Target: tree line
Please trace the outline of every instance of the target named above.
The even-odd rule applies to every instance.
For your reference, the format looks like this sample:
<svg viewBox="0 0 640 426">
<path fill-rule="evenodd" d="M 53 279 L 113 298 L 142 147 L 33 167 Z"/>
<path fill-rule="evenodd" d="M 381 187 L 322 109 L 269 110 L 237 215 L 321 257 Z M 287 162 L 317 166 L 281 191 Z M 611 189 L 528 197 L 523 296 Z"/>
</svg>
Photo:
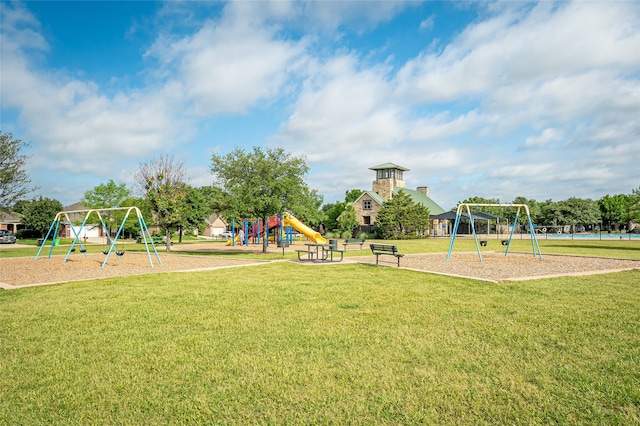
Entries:
<svg viewBox="0 0 640 426">
<path fill-rule="evenodd" d="M 325 204 L 317 191 L 308 187 L 305 180 L 308 170 L 304 157 L 296 157 L 280 148 L 272 149 L 255 147 L 251 150 L 236 149 L 225 155 L 213 154 L 211 160 L 212 185 L 195 188 L 188 184 L 185 164 L 167 155 L 140 163 L 134 177 L 134 185 L 131 189 L 125 184 L 109 180 L 85 192 L 80 201 L 85 208 L 100 209 L 123 206 L 135 206 L 140 208 L 149 225 L 157 225 L 164 231 L 168 251 L 174 232 L 181 240 L 184 231 L 203 230 L 206 225 L 205 219 L 214 214 L 227 218 L 257 218 L 266 222 L 269 216 L 285 211 L 292 211 L 296 217 L 308 225 L 336 231 L 343 237 L 355 236 L 359 226 L 353 204 L 364 192 L 358 189 L 346 190 L 344 201 Z M 640 222 L 640 187 L 629 194 L 607 195 L 598 200 L 575 198 L 556 202 L 549 200 L 542 202 L 518 196 L 512 203 L 527 204 L 530 208 L 533 222 L 546 225 L 601 224 L 610 229 L 626 227 L 632 222 Z M 13 211 L 23 214 L 22 224 L 45 235 L 55 214 L 65 209 L 59 201 L 46 197 L 26 198 L 37 189 L 29 186 L 30 180 L 24 168 L 28 157 L 21 152 L 29 145 L 0 130 L 0 211 Z M 377 237 L 391 239 L 428 237 L 430 222 L 428 209 L 412 200 L 410 196 L 401 191 L 379 209 L 375 229 Z M 489 208 L 483 210 L 513 220 L 514 210 Z M 469 203 L 500 203 L 497 199 L 472 197 L 463 201 Z M 137 223 L 125 224 L 124 233 L 135 234 Z M 108 223 L 119 223 L 118 212 L 113 212 Z"/>
<path fill-rule="evenodd" d="M 578 227 L 593 231 L 600 230 L 614 231 L 631 229 L 632 223 L 640 223 L 640 186 L 628 194 L 606 195 L 597 200 L 573 197 L 559 201 L 548 200 L 540 202 L 520 196 L 509 202 L 502 202 L 498 199 L 491 199 L 480 197 L 467 198 L 462 202 L 472 204 L 524 204 L 528 205 L 533 223 L 542 226 L 558 227 L 563 226 Z M 476 210 L 500 216 L 511 221 L 515 219 L 516 209 L 490 207 L 483 207 Z M 577 229 L 572 229 L 573 233 Z"/>
</svg>

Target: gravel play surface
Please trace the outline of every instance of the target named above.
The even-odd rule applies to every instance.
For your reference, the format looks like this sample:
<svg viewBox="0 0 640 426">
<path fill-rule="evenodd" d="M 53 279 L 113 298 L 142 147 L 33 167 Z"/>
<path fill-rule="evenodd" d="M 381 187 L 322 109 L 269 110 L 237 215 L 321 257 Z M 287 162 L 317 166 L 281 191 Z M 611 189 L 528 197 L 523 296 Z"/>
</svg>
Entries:
<svg viewBox="0 0 640 426">
<path fill-rule="evenodd" d="M 42 257 L 36 261 L 33 257 L 28 257 L 0 259 L 0 287 L 9 288 L 34 285 L 92 279 L 178 271 L 203 270 L 251 265 L 261 263 L 260 261 L 185 255 L 159 255 L 163 264 L 158 264 L 157 258 L 152 254 L 153 269 L 146 253 L 135 253 L 128 252 L 119 259 L 112 254 L 103 270 L 101 266 L 105 256 L 101 254 L 91 254 L 86 258 L 82 255 L 72 255 L 67 262 L 63 264 L 64 256 Z"/>
<path fill-rule="evenodd" d="M 115 255 L 111 255 L 103 270 L 101 266 L 105 255 L 96 254 L 86 257 L 76 254 L 70 257 L 67 263 L 63 263 L 64 256 L 54 256 L 50 259 L 43 257 L 36 261 L 33 257 L 0 259 L 0 288 L 8 289 L 25 286 L 93 279 L 179 271 L 207 270 L 260 264 L 266 262 L 261 260 L 249 260 L 212 256 L 181 255 L 177 253 L 160 255 L 162 262 L 161 266 L 153 254 L 153 268 L 146 253 L 127 253 L 118 260 Z M 419 254 L 405 255 L 400 262 L 402 268 L 426 272 L 500 282 L 557 276 L 593 274 L 635 269 L 640 269 L 640 261 L 634 260 L 548 255 L 543 255 L 543 259 L 534 258 L 532 254 L 512 253 L 505 257 L 503 253 L 491 252 L 483 252 L 483 262 L 479 261 L 477 253 L 452 253 L 450 260 L 446 262 L 446 254 Z M 375 265 L 375 256 L 346 257 L 344 262 L 331 264 L 336 265 L 355 262 Z M 391 256 L 380 256 L 380 266 L 397 267 L 396 259 Z M 314 267 L 320 265 L 306 262 L 305 267 Z"/>
<path fill-rule="evenodd" d="M 640 261 L 635 260 L 549 255 L 543 255 L 542 259 L 531 254 L 511 253 L 507 256 L 498 252 L 482 252 L 482 262 L 480 262 L 477 253 L 472 253 L 452 253 L 451 258 L 446 262 L 446 254 L 433 254 L 405 255 L 400 262 L 401 267 L 411 269 L 447 275 L 465 277 L 500 282 L 558 276 L 594 274 L 636 269 L 640 269 Z M 397 265 L 395 257 L 386 255 L 379 257 L 379 264 L 393 267 Z M 357 259 L 361 262 L 375 264 L 375 255 Z"/>
</svg>

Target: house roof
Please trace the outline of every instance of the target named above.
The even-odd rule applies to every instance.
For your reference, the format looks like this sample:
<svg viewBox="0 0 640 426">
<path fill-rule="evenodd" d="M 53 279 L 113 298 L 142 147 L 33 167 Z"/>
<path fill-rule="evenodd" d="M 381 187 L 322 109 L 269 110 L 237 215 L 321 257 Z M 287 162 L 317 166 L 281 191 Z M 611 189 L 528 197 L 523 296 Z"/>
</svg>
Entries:
<svg viewBox="0 0 640 426">
<path fill-rule="evenodd" d="M 212 225 L 218 220 L 220 220 L 226 227 L 227 222 L 221 217 L 220 218 L 217 214 L 213 214 L 206 218 L 205 221 L 208 225 Z"/>
<path fill-rule="evenodd" d="M 403 171 L 407 171 L 411 170 L 393 163 L 386 163 L 376 166 L 370 167 L 369 170 L 373 170 L 392 169 L 397 169 Z"/>
<path fill-rule="evenodd" d="M 24 216 L 21 214 L 16 212 L 10 211 L 0 211 L 0 223 L 20 223 L 20 222 Z"/>
<path fill-rule="evenodd" d="M 82 202 L 76 202 L 63 208 L 64 211 L 69 211 L 84 210 L 88 209 L 87 205 L 86 207 Z"/>
<path fill-rule="evenodd" d="M 354 202 L 353 204 L 355 204 L 359 201 L 366 195 L 367 195 L 374 201 L 380 205 L 382 205 L 386 201 L 379 194 L 373 191 L 367 190 L 365 190 Z"/>
<path fill-rule="evenodd" d="M 441 214 L 446 211 L 441 207 L 429 197 L 422 192 L 401 187 L 394 187 L 393 192 L 394 194 L 398 194 L 400 190 L 401 190 L 411 197 L 414 203 L 418 203 L 423 205 L 429 209 L 430 215 L 436 215 Z"/>
</svg>

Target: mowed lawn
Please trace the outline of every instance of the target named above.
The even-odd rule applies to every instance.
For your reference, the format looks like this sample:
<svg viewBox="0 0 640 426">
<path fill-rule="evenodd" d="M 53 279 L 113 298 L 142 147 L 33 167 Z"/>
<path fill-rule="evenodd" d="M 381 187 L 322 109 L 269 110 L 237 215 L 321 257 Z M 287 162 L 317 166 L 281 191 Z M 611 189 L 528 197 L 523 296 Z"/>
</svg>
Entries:
<svg viewBox="0 0 640 426">
<path fill-rule="evenodd" d="M 160 274 L 0 291 L 0 424 L 380 424 L 638 424 L 640 420 L 640 271 L 497 284 L 359 264 L 309 265 L 281 262 L 265 265 L 205 272 Z M 573 247 L 573 254 L 612 250 L 581 245 Z M 639 246 L 625 246 L 626 257 L 637 258 Z M 553 250 L 571 251 L 566 242 Z"/>
</svg>

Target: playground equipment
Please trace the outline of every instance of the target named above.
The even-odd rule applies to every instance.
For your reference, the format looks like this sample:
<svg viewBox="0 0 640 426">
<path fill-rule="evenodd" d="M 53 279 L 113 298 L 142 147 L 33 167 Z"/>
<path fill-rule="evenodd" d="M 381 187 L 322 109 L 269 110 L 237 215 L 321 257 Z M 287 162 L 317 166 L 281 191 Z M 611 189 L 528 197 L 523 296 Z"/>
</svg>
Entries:
<svg viewBox="0 0 640 426">
<path fill-rule="evenodd" d="M 35 260 L 37 261 L 50 235 L 52 236 L 52 241 L 49 252 L 48 258 L 51 257 L 55 239 L 58 234 L 61 222 L 65 218 L 74 235 L 74 239 L 62 263 L 66 263 L 71 253 L 75 252 L 75 247 L 77 243 L 80 247 L 80 252 L 87 257 L 86 249 L 80 240 L 80 236 L 90 216 L 93 214 L 97 215 L 105 235 L 109 244 L 109 249 L 102 251 L 106 256 L 102 264 L 102 269 L 106 264 L 112 252 L 119 259 L 124 254 L 124 250 L 116 250 L 116 244 L 123 231 L 124 225 L 132 211 L 136 213 L 138 223 L 142 237 L 141 239 L 144 243 L 151 267 L 153 268 L 153 263 L 149 247 L 152 248 L 157 258 L 158 264 L 162 263 L 153 241 L 153 239 L 140 210 L 136 207 L 114 207 L 116 208 L 64 211 L 57 213 L 36 255 Z M 108 213 L 116 211 L 126 211 L 123 219 L 114 238 L 110 237 L 107 227 L 101 213 Z M 72 221 L 69 215 L 77 215 L 84 214 L 84 218 L 80 227 L 77 231 L 72 225 Z"/>
<path fill-rule="evenodd" d="M 264 229 L 263 226 L 263 222 L 259 219 L 254 221 L 245 218 L 237 221 L 234 217 L 232 220 L 232 238 L 227 241 L 226 246 L 235 246 L 236 242 L 242 245 L 248 245 L 251 238 L 255 244 L 259 244 L 263 234 Z M 269 231 L 270 231 L 281 226 L 280 218 L 278 215 L 270 216 L 267 221 Z M 241 229 L 242 233 L 236 232 L 237 228 Z"/>
<path fill-rule="evenodd" d="M 451 254 L 455 240 L 460 220 L 463 216 L 469 218 L 470 223 L 479 259 L 482 263 L 482 257 L 478 240 L 474 225 L 474 217 L 471 213 L 470 206 L 481 207 L 501 207 L 517 208 L 515 217 L 506 245 L 505 256 L 509 255 L 508 254 L 511 242 L 518 220 L 522 208 L 524 208 L 527 216 L 528 226 L 530 234 L 532 249 L 534 257 L 539 256 L 541 261 L 542 255 L 535 233 L 534 227 L 531 220 L 530 211 L 528 205 L 524 204 L 484 204 L 460 203 L 457 208 L 455 222 L 451 236 L 449 248 L 446 260 L 450 259 Z M 463 208 L 466 208 L 466 215 L 463 211 Z"/>
<path fill-rule="evenodd" d="M 322 237 L 320 233 L 314 230 L 303 223 L 296 218 L 291 214 L 287 212 L 283 212 L 283 217 L 284 225 L 293 227 L 297 231 L 309 238 L 312 242 L 320 244 L 326 244 L 326 239 Z"/>
<path fill-rule="evenodd" d="M 274 215 L 268 218 L 267 222 L 268 230 L 270 231 L 278 228 L 282 228 L 282 235 L 288 234 L 284 227 L 291 227 L 305 236 L 314 243 L 322 244 L 326 244 L 327 240 L 322 237 L 320 233 L 306 225 L 290 213 L 284 212 L 280 215 Z M 264 230 L 263 221 L 257 220 L 249 227 L 249 221 L 245 219 L 241 223 L 243 234 L 247 239 L 251 237 L 256 238 L 258 242 Z M 227 241 L 227 245 L 234 245 L 238 242 L 244 244 L 246 240 L 241 242 L 235 231 L 235 218 L 232 227 L 234 231 L 231 239 Z"/>
</svg>

